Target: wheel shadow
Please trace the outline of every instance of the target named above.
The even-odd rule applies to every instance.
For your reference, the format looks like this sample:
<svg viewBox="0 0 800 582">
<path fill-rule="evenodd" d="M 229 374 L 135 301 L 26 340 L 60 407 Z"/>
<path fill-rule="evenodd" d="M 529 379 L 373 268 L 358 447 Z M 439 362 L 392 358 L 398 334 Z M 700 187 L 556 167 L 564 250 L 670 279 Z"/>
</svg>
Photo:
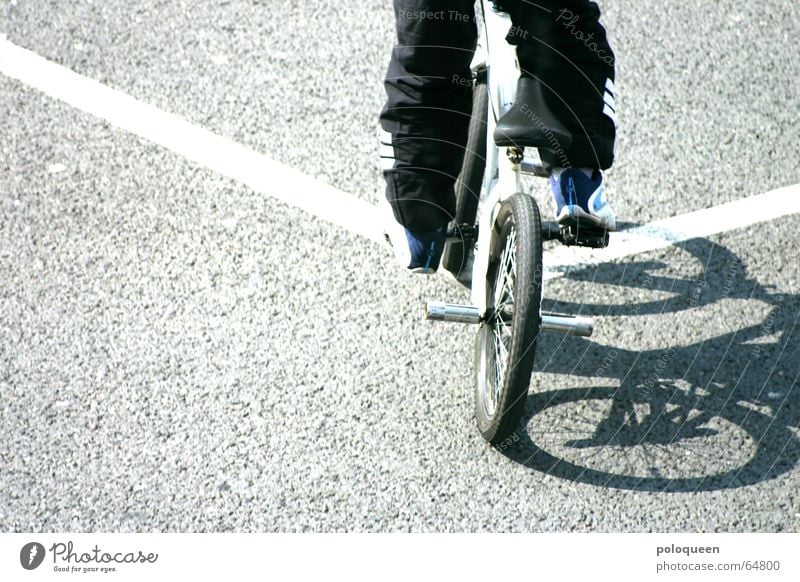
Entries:
<svg viewBox="0 0 800 582">
<path fill-rule="evenodd" d="M 773 479 L 794 469 L 800 460 L 800 397 L 796 385 L 800 368 L 800 333 L 797 328 L 800 296 L 776 293 L 748 276 L 743 262 L 726 248 L 705 239 L 693 239 L 680 246 L 694 258 L 696 274 L 689 278 L 667 274 L 668 265 L 656 261 L 601 265 L 567 274 L 561 285 L 612 285 L 632 291 L 664 292 L 665 299 L 614 304 L 607 301 L 591 304 L 550 303 L 546 309 L 585 315 L 631 317 L 668 314 L 677 321 L 686 310 L 700 310 L 722 300 L 733 300 L 746 309 L 757 301 L 768 314 L 756 324 L 685 346 L 680 343 L 681 330 L 650 327 L 649 343 L 663 343 L 658 348 L 641 351 L 602 345 L 583 339 L 542 334 L 537 349 L 537 363 L 521 429 L 498 449 L 511 460 L 537 471 L 568 480 L 606 487 L 643 491 L 707 491 L 742 487 Z M 573 389 L 549 388 L 548 382 L 563 384 L 574 378 Z M 718 328 L 735 329 L 735 322 L 712 320 Z M 585 387 L 588 378 L 611 384 Z M 733 316 L 747 321 L 745 311 Z M 634 319 L 634 327 L 645 327 Z"/>
</svg>

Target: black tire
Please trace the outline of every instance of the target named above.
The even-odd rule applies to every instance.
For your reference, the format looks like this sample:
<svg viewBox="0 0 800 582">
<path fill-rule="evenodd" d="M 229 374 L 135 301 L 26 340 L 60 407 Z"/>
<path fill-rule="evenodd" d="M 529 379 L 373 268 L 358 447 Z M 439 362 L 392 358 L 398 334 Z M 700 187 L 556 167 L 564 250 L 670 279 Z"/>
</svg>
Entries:
<svg viewBox="0 0 800 582">
<path fill-rule="evenodd" d="M 485 73 L 479 73 L 474 86 L 472 108 L 467 145 L 461 171 L 455 185 L 456 211 L 452 227 L 466 224 L 471 226 L 475 224 L 479 199 L 485 168 L 487 130 L 488 92 Z M 462 241 L 453 241 L 446 244 L 442 258 L 442 266 L 456 276 L 467 266 L 467 259 L 471 250 L 470 246 Z"/>
<path fill-rule="evenodd" d="M 542 255 L 541 222 L 537 205 L 531 196 L 517 193 L 502 203 L 495 224 L 494 240 L 486 282 L 474 282 L 487 285 L 487 298 L 490 309 L 485 322 L 481 324 L 476 341 L 475 368 L 475 396 L 476 420 L 480 432 L 488 442 L 497 445 L 512 434 L 518 426 L 524 409 L 533 368 L 536 343 L 540 327 L 542 291 Z M 501 345 L 506 354 L 502 358 Z"/>
</svg>

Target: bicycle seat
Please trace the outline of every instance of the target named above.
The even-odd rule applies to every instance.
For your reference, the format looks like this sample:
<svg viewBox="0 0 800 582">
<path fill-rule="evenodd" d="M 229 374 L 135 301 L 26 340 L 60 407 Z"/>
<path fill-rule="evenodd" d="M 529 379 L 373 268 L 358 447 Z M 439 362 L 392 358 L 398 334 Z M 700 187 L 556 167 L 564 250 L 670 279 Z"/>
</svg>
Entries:
<svg viewBox="0 0 800 582">
<path fill-rule="evenodd" d="M 537 79 L 529 77 L 520 77 L 517 86 L 516 98 L 510 110 L 498 120 L 493 136 L 495 143 L 499 146 L 534 147 L 555 150 L 559 148 L 566 149 L 570 146 L 572 139 L 571 133 L 556 117 L 550 110 L 546 103 L 543 86 Z"/>
</svg>

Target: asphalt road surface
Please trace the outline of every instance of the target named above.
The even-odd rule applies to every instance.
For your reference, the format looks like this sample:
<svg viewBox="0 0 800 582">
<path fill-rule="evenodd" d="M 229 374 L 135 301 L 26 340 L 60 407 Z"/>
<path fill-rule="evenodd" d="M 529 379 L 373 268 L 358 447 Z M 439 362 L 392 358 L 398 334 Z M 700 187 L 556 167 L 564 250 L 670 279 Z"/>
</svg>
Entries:
<svg viewBox="0 0 800 582">
<path fill-rule="evenodd" d="M 547 307 L 595 316 L 596 334 L 589 340 L 548 336 L 541 341 L 526 411 L 527 431 L 501 449 L 489 448 L 474 427 L 472 393 L 473 329 L 422 321 L 424 300 L 465 301 L 466 293 L 444 276 L 421 280 L 396 271 L 384 248 L 0 74 L 0 531 L 758 531 L 800 531 L 799 223 L 797 214 L 573 272 L 547 285 Z M 382 193 L 375 135 L 394 23 L 389 0 L 151 2 L 4 0 L 0 9 L 0 34 L 16 45 L 250 148 L 372 204 Z M 618 59 L 619 140 L 616 165 L 608 175 L 609 193 L 621 222 L 642 224 L 800 183 L 798 101 L 800 10 L 796 2 L 604 1 L 605 19 Z M 550 212 L 544 182 L 534 183 L 541 205 Z"/>
</svg>

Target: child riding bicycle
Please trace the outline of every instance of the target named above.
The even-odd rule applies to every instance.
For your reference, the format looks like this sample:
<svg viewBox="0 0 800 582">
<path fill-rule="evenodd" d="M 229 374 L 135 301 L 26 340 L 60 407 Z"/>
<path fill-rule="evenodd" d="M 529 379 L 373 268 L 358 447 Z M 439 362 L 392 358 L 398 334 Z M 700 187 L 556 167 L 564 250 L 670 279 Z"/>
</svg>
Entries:
<svg viewBox="0 0 800 582">
<path fill-rule="evenodd" d="M 413 273 L 435 273 L 444 247 L 448 223 L 453 220 L 455 209 L 454 185 L 462 164 L 470 119 L 472 96 L 471 62 L 478 34 L 473 0 L 394 0 L 397 37 L 385 82 L 387 101 L 380 115 L 381 133 L 380 153 L 388 203 L 399 226 L 388 235 L 399 263 Z M 556 221 L 561 224 L 570 221 L 610 231 L 615 229 L 615 216 L 604 195 L 602 171 L 612 166 L 615 135 L 614 55 L 599 19 L 601 13 L 596 3 L 589 0 L 504 0 L 493 3 L 495 9 L 507 11 L 513 23 L 505 40 L 515 46 L 521 74 L 513 107 L 498 121 L 494 137 L 499 145 L 513 145 L 518 138 L 539 135 L 536 147 L 550 174 L 550 184 L 556 206 Z"/>
</svg>

